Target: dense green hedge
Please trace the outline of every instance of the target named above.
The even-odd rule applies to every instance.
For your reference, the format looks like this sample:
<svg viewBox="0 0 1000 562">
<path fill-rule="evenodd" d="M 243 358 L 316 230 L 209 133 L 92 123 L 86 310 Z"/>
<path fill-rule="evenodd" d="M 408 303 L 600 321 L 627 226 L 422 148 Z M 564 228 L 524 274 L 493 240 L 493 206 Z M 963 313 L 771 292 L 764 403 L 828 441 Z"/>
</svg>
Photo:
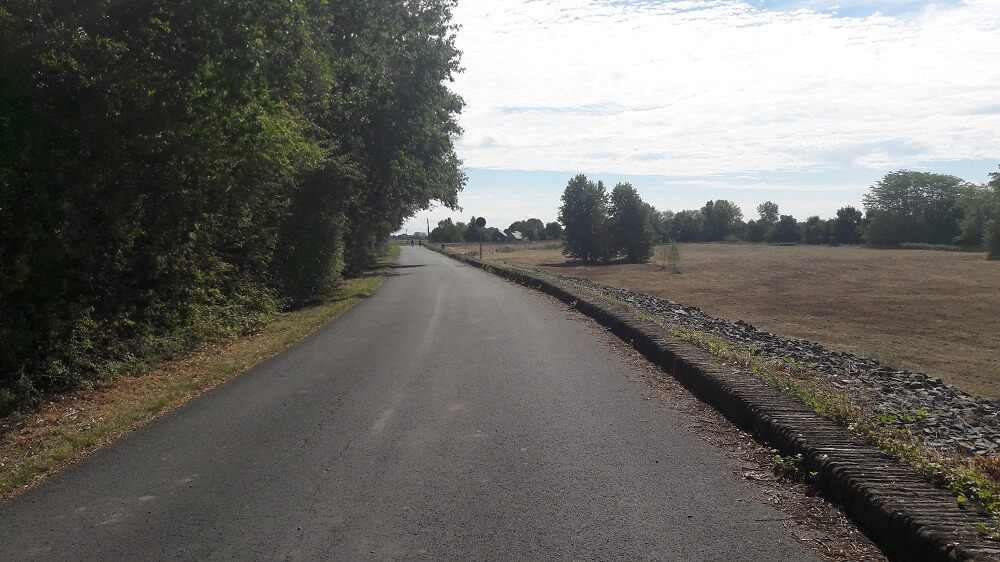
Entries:
<svg viewBox="0 0 1000 562">
<path fill-rule="evenodd" d="M 446 87 L 459 62 L 450 19 L 454 0 L 129 0 L 6 0 L 0 8 L 0 402 L 17 402 L 137 368 L 145 362 L 205 340 L 251 330 L 275 310 L 321 297 L 335 287 L 341 275 L 360 270 L 403 219 L 435 200 L 454 208 L 464 180 L 452 146 L 463 101 Z"/>
</svg>

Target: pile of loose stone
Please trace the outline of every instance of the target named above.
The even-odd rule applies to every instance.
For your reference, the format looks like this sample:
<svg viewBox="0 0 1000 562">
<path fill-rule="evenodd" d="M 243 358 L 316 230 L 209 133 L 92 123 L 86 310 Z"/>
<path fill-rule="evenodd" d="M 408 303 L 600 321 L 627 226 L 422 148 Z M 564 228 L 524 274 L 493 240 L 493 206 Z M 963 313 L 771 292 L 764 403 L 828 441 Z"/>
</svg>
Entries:
<svg viewBox="0 0 1000 562">
<path fill-rule="evenodd" d="M 697 308 L 622 289 L 613 288 L 578 278 L 569 278 L 573 283 L 630 305 L 641 311 L 659 317 L 665 322 L 721 337 L 743 345 L 752 345 L 757 355 L 769 362 L 792 362 L 820 376 L 829 387 L 849 394 L 855 404 L 870 408 L 888 424 L 903 425 L 921 438 L 924 444 L 946 454 L 979 455 L 995 455 L 1000 453 L 1000 399 L 969 395 L 955 387 L 921 373 L 891 369 L 872 359 L 848 353 L 829 351 L 818 343 L 782 337 L 760 330 L 745 322 L 712 317 Z"/>
</svg>

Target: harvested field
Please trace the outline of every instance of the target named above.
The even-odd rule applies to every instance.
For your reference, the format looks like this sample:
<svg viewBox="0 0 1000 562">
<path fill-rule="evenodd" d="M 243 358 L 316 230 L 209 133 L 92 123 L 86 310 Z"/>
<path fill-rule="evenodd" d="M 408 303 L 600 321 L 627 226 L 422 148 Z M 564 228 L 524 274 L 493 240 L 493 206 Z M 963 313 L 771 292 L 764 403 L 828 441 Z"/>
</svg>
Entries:
<svg viewBox="0 0 1000 562">
<path fill-rule="evenodd" d="M 942 379 L 970 393 L 1000 398 L 1000 262 L 987 262 L 982 254 L 908 250 L 880 250 L 852 247 L 681 244 L 680 275 L 653 262 L 644 264 L 585 265 L 567 260 L 558 249 L 537 249 L 541 244 L 507 246 L 496 252 L 496 245 L 484 245 L 484 259 L 535 268 L 558 274 L 581 277 L 701 308 L 708 314 L 746 322 L 776 334 L 819 342 L 830 349 L 869 356 L 894 367 L 923 372 Z M 448 250 L 462 253 L 472 251 L 474 245 L 450 246 Z"/>
</svg>

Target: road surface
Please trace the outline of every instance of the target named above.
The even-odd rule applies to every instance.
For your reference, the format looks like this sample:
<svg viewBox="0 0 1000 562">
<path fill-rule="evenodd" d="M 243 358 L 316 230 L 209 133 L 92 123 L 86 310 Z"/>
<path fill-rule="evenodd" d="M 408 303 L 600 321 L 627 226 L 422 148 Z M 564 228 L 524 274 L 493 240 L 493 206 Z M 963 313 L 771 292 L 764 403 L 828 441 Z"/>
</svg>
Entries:
<svg viewBox="0 0 1000 562">
<path fill-rule="evenodd" d="M 481 559 L 712 560 L 818 560 L 782 528 L 783 516 L 760 500 L 761 492 L 734 477 L 740 466 L 681 425 L 683 414 L 668 408 L 572 312 L 535 293 L 419 247 L 404 247 L 396 268 L 377 293 L 298 344 L 238 378 L 129 435 L 0 507 L 0 560 L 248 560 Z"/>
</svg>

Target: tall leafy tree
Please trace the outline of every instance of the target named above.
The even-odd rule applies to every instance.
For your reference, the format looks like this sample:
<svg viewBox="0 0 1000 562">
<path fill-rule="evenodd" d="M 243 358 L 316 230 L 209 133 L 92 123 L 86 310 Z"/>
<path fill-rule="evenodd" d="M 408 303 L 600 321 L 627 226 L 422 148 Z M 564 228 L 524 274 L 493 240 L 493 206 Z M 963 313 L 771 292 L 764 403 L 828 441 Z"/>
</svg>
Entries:
<svg viewBox="0 0 1000 562">
<path fill-rule="evenodd" d="M 957 203 L 963 214 L 963 218 L 960 224 L 961 233 L 954 242 L 967 246 L 982 246 L 984 242 L 985 229 L 994 216 L 994 191 L 987 184 L 969 184 L 961 189 Z"/>
<path fill-rule="evenodd" d="M 357 271 L 406 216 L 435 202 L 454 208 L 464 181 L 453 147 L 462 100 L 447 87 L 459 66 L 451 16 L 454 0 L 340 0 L 247 0 L 207 3 L 196 0 L 67 3 L 55 0 L 8 0 L 0 11 L 0 280 L 0 400 L 6 391 L 25 395 L 73 386 L 81 380 L 114 373 L 194 342 L 252 329 L 278 307 L 307 301 L 331 291 L 344 271 Z"/>
<path fill-rule="evenodd" d="M 431 231 L 429 238 L 430 242 L 443 243 L 452 243 L 464 241 L 466 228 L 464 224 L 460 222 L 456 224 L 450 217 L 438 222 L 437 226 Z"/>
<path fill-rule="evenodd" d="M 848 206 L 838 209 L 834 221 L 832 237 L 832 243 L 839 244 L 860 244 L 862 240 L 863 213 L 859 210 L 851 206 Z"/>
<path fill-rule="evenodd" d="M 738 233 L 742 226 L 742 211 L 736 204 L 727 200 L 708 201 L 701 209 L 701 214 L 704 218 L 702 225 L 703 230 L 702 237 L 704 241 L 723 241 L 726 237 Z"/>
<path fill-rule="evenodd" d="M 476 242 L 481 240 L 488 240 L 486 233 L 481 231 L 476 223 L 477 217 L 472 216 L 467 224 L 463 235 L 466 242 Z"/>
<path fill-rule="evenodd" d="M 669 232 L 669 238 L 678 242 L 697 242 L 702 240 L 704 217 L 700 210 L 683 210 L 676 213 L 671 221 Z"/>
<path fill-rule="evenodd" d="M 798 227 L 798 224 L 794 217 L 789 215 L 781 215 L 776 223 L 770 227 L 766 240 L 768 242 L 783 243 L 798 242 L 801 238 L 801 233 Z"/>
<path fill-rule="evenodd" d="M 327 116 L 330 126 L 351 141 L 339 145 L 355 155 L 365 179 L 362 189 L 354 192 L 345 211 L 349 219 L 347 269 L 354 272 L 368 262 L 376 246 L 408 216 L 436 201 L 450 208 L 457 208 L 457 193 L 466 182 L 453 149 L 453 140 L 461 131 L 455 119 L 464 102 L 446 87 L 458 70 L 458 52 L 454 42 L 454 26 L 449 22 L 456 0 L 428 0 L 420 3 L 395 0 L 348 0 L 336 5 L 335 38 L 343 42 L 347 56 L 334 65 L 341 79 L 339 102 Z"/>
<path fill-rule="evenodd" d="M 659 242 L 666 242 L 671 240 L 670 229 L 675 213 L 669 210 L 659 211 L 652 207 L 651 219 L 651 223 L 656 234 Z"/>
<path fill-rule="evenodd" d="M 760 222 L 769 227 L 774 224 L 779 220 L 779 208 L 777 204 L 771 201 L 767 201 L 757 206 L 757 211 L 760 218 Z"/>
<path fill-rule="evenodd" d="M 761 221 L 755 220 L 750 220 L 745 223 L 742 235 L 744 241 L 755 243 L 764 242 L 765 240 L 768 229 L 768 225 Z"/>
<path fill-rule="evenodd" d="M 830 228 L 827 221 L 822 220 L 819 216 L 814 215 L 807 218 L 806 222 L 800 225 L 800 229 L 803 241 L 807 244 L 816 245 L 827 244 L 830 240 Z"/>
<path fill-rule="evenodd" d="M 951 243 L 961 232 L 962 211 L 957 202 L 961 190 L 966 182 L 955 176 L 905 170 L 900 170 L 888 174 L 870 188 L 870 192 L 862 197 L 869 220 L 865 241 L 874 245 L 894 245 L 905 242 L 932 243 L 940 244 Z"/>
<path fill-rule="evenodd" d="M 608 196 L 604 183 L 589 181 L 585 175 L 579 174 L 569 181 L 562 195 L 558 219 L 564 226 L 564 242 L 563 255 L 588 262 L 611 259 L 611 247 L 608 228 Z"/>
<path fill-rule="evenodd" d="M 1000 259 L 1000 172 L 994 172 L 990 174 L 991 180 L 987 185 L 992 191 L 992 200 L 988 207 L 987 213 L 989 217 L 985 222 L 984 229 L 984 245 L 987 252 L 988 259 Z"/>
<path fill-rule="evenodd" d="M 629 262 L 636 263 L 648 261 L 653 256 L 655 232 L 651 225 L 652 207 L 642 200 L 633 186 L 628 183 L 618 183 L 610 194 L 609 224 L 613 239 L 613 245 L 615 252 L 623 255 Z"/>
</svg>

